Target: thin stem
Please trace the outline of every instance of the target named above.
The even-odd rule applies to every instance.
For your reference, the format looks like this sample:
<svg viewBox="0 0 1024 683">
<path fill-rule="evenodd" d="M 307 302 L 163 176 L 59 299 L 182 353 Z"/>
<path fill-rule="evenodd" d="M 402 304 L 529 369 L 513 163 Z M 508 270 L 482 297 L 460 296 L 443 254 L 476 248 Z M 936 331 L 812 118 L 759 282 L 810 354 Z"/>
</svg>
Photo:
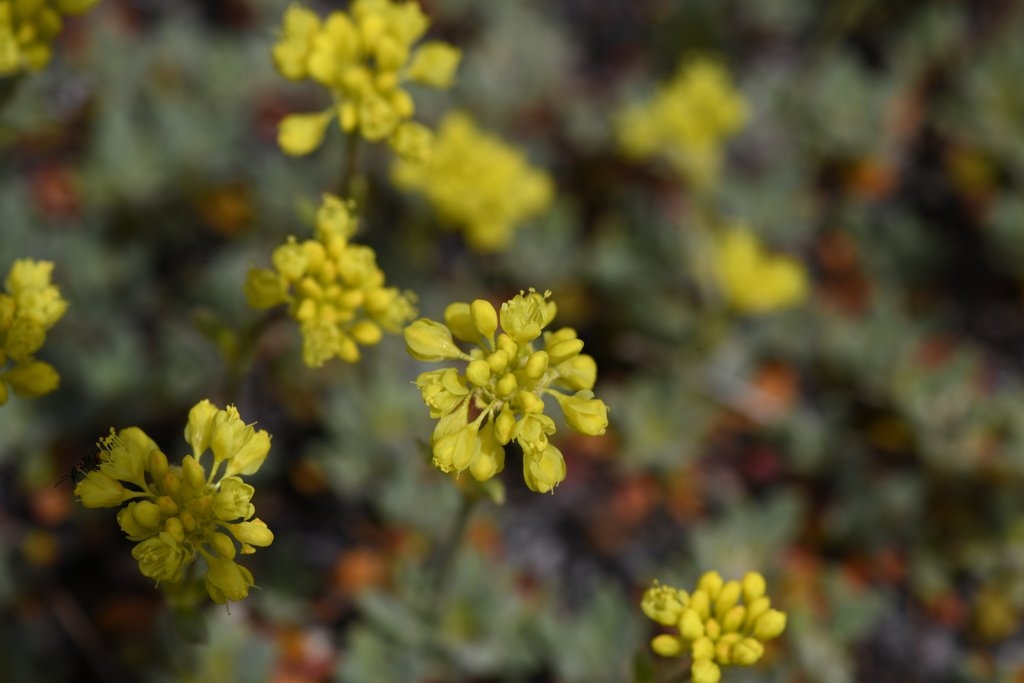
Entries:
<svg viewBox="0 0 1024 683">
<path fill-rule="evenodd" d="M 228 354 L 224 393 L 225 404 L 233 404 L 237 401 L 243 379 L 251 364 L 253 356 L 260 340 L 264 334 L 278 318 L 280 314 L 271 313 L 262 316 L 243 330 L 239 335 L 234 349 Z"/>
<path fill-rule="evenodd" d="M 352 198 L 355 182 L 358 175 L 359 153 L 361 138 L 356 130 L 346 136 L 345 154 L 343 160 L 343 166 L 341 178 L 339 183 L 338 196 L 342 198 Z"/>
<path fill-rule="evenodd" d="M 456 515 L 448 534 L 436 551 L 434 562 L 433 573 L 428 590 L 429 600 L 426 613 L 427 623 L 432 626 L 436 626 L 443 601 L 443 595 L 446 591 L 447 581 L 451 574 L 454 560 L 465 534 L 476 499 L 462 494 Z"/>
</svg>

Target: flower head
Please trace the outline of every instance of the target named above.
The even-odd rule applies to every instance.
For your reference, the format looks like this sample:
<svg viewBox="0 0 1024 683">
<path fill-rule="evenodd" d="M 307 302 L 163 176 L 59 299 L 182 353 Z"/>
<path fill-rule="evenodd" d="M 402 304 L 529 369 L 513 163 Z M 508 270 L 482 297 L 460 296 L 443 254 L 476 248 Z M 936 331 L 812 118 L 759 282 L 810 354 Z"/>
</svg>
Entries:
<svg viewBox="0 0 1024 683">
<path fill-rule="evenodd" d="M 398 186 L 422 194 L 446 223 L 463 231 L 470 246 L 479 252 L 492 252 L 508 247 L 518 224 L 530 217 L 542 213 L 551 203 L 553 196 L 553 184 L 549 174 L 530 165 L 522 152 L 508 145 L 498 138 L 480 131 L 469 117 L 462 113 L 451 113 L 441 121 L 432 153 L 425 164 L 402 159 L 396 160 L 392 170 L 392 177 Z"/>
<path fill-rule="evenodd" d="M 246 297 L 253 308 L 267 308 L 286 303 L 290 314 L 299 324 L 303 339 L 303 359 L 308 366 L 317 367 L 334 357 L 354 363 L 360 358 L 359 347 L 378 344 L 384 332 L 398 333 L 407 322 L 415 316 L 414 294 L 385 286 L 384 274 L 377 265 L 375 252 L 369 247 L 355 244 L 348 240 L 355 231 L 356 221 L 349 207 L 337 197 L 325 195 L 317 216 L 316 237 L 300 243 L 293 237 L 275 250 L 272 257 L 274 269 L 253 269 L 249 271 L 245 287 Z"/>
<path fill-rule="evenodd" d="M 273 60 L 281 74 L 291 80 L 311 79 L 329 90 L 334 103 L 322 115 L 298 114 L 287 116 L 281 121 L 279 143 L 286 153 L 297 156 L 307 154 L 320 146 L 326 130 L 325 120 L 337 119 L 344 132 L 357 134 L 371 142 L 388 141 L 401 156 L 424 157 L 422 127 L 410 121 L 416 109 L 412 96 L 404 87 L 408 82 L 443 89 L 451 87 L 461 56 L 461 50 L 441 41 L 430 41 L 416 45 L 429 26 L 429 20 L 414 0 L 354 0 L 348 11 L 332 11 L 324 20 L 308 9 L 294 3 L 285 12 L 279 39 L 272 49 Z"/>
<path fill-rule="evenodd" d="M 0 0 L 0 77 L 13 75 L 22 72 L 34 72 L 43 69 L 53 57 L 51 44 L 61 29 L 63 22 L 62 15 L 83 13 L 94 5 L 97 0 L 36 0 L 32 1 Z"/>
<path fill-rule="evenodd" d="M 5 281 L 5 293 L 0 293 L 0 405 L 6 402 L 10 391 L 20 395 L 34 397 L 54 391 L 59 383 L 59 375 L 52 366 L 33 357 L 43 345 L 48 331 L 65 313 L 68 304 L 51 280 L 53 262 L 24 259 L 14 263 Z M 5 368 L 11 362 L 13 367 Z"/>
<path fill-rule="evenodd" d="M 128 538 L 137 543 L 132 553 L 144 575 L 170 588 L 183 582 L 186 570 L 200 555 L 205 562 L 207 591 L 215 603 L 244 599 L 254 580 L 249 570 L 234 562 L 237 552 L 252 553 L 255 546 L 269 546 L 274 536 L 262 521 L 254 517 L 253 487 L 243 482 L 237 474 L 253 474 L 262 464 L 270 448 L 270 435 L 243 422 L 233 405 L 221 410 L 205 399 L 191 409 L 184 437 L 194 451 L 182 459 L 181 465 L 170 465 L 164 452 L 137 426 L 114 432 L 99 441 L 99 465 L 76 484 L 75 495 L 86 507 L 121 507 L 116 519 Z M 208 452 L 212 462 L 203 465 Z"/>
<path fill-rule="evenodd" d="M 658 655 L 669 657 L 689 655 L 693 658 L 691 676 L 694 683 L 717 683 L 721 677 L 721 668 L 729 665 L 750 666 L 760 659 L 764 651 L 764 643 L 779 636 L 786 626 L 786 614 L 770 607 L 770 600 L 765 594 L 766 582 L 759 573 L 749 572 L 739 581 L 724 581 L 717 572 L 706 572 L 692 593 L 655 583 L 642 595 L 641 608 L 645 615 L 664 626 L 671 627 L 675 632 L 658 634 L 650 645 Z"/>
<path fill-rule="evenodd" d="M 422 373 L 415 382 L 432 417 L 438 420 L 431 440 L 434 465 L 443 471 L 459 473 L 468 470 L 476 480 L 488 480 L 504 468 L 504 446 L 514 440 L 523 448 L 523 477 L 529 489 L 540 492 L 552 491 L 567 475 L 563 454 L 548 439 L 556 431 L 554 420 L 545 413 L 544 395 L 552 395 L 563 410 L 569 427 L 588 435 L 603 434 L 607 426 L 607 406 L 591 393 L 597 371 L 582 374 L 576 369 L 581 365 L 593 367 L 593 359 L 581 353 L 583 344 L 570 327 L 547 333 L 544 329 L 557 313 L 549 292 L 542 295 L 531 289 L 503 303 L 499 312 L 486 300 L 452 303 L 445 311 L 445 323 L 422 318 L 409 325 L 404 333 L 409 354 L 420 361 L 464 361 L 464 369 L 446 368 Z M 474 346 L 466 353 L 458 342 Z"/>
<path fill-rule="evenodd" d="M 650 101 L 629 106 L 620 113 L 617 120 L 619 146 L 627 156 L 643 159 L 663 154 L 681 175 L 698 187 L 713 184 L 718 177 L 724 142 L 744 125 L 749 115 L 747 103 L 731 84 L 728 72 L 718 63 L 703 59 L 681 65 L 673 79 L 660 87 L 657 93 Z"/>
</svg>

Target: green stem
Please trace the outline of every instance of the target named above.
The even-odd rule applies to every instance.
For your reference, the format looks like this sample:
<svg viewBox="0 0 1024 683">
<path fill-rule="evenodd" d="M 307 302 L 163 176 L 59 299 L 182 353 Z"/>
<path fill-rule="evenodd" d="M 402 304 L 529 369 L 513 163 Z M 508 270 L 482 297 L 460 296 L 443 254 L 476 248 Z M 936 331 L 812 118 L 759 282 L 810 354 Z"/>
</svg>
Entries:
<svg viewBox="0 0 1024 683">
<path fill-rule="evenodd" d="M 279 317 L 279 313 L 269 313 L 262 316 L 247 327 L 238 335 L 234 348 L 227 355 L 227 369 L 225 375 L 224 400 L 226 404 L 232 404 L 237 401 L 244 377 L 252 363 L 252 359 L 259 342 L 263 335 Z"/>
<path fill-rule="evenodd" d="M 356 181 L 358 177 L 359 151 L 361 138 L 357 131 L 346 135 L 346 141 L 342 173 L 338 190 L 338 196 L 344 199 L 349 198 L 354 198 Z"/>
<path fill-rule="evenodd" d="M 447 536 L 438 548 L 434 558 L 433 574 L 428 587 L 428 602 L 426 616 L 428 625 L 436 627 L 440 617 L 440 611 L 443 604 L 443 598 L 458 550 L 464 537 L 476 499 L 462 494 L 457 512 Z"/>
</svg>

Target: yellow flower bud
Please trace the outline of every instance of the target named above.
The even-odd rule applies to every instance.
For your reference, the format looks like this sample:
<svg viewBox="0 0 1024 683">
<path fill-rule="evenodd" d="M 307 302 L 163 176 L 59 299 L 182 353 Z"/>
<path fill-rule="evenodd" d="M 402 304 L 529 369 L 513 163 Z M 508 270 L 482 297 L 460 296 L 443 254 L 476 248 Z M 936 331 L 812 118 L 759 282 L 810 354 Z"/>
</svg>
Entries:
<svg viewBox="0 0 1024 683">
<path fill-rule="evenodd" d="M 169 465 L 166 455 L 156 448 L 150 451 L 148 458 L 148 470 L 153 481 L 159 481 L 166 475 L 169 470 Z"/>
<path fill-rule="evenodd" d="M 607 413 L 608 409 L 605 403 L 599 399 L 593 398 L 592 391 L 581 391 L 572 396 L 568 396 L 557 392 L 552 392 L 556 398 L 562 410 L 568 425 L 578 432 L 591 436 L 604 435 L 608 424 Z"/>
<path fill-rule="evenodd" d="M 150 501 L 142 500 L 129 505 L 126 509 L 130 510 L 133 517 L 138 524 L 154 531 L 162 527 L 163 517 L 160 507 L 156 504 Z"/>
<path fill-rule="evenodd" d="M 691 594 L 690 603 L 690 607 L 698 614 L 702 621 L 707 620 L 710 616 L 710 601 L 707 593 L 702 589 L 698 589 Z"/>
<path fill-rule="evenodd" d="M 193 456 L 189 455 L 182 459 L 182 470 L 185 485 L 195 491 L 201 490 L 205 485 L 206 476 L 202 466 L 196 460 Z M 219 430 L 222 434 L 224 430 Z"/>
<path fill-rule="evenodd" d="M 698 588 L 706 594 L 711 601 L 716 599 L 724 583 L 723 579 L 717 571 L 710 571 L 703 574 L 698 583 Z"/>
<path fill-rule="evenodd" d="M 734 580 L 730 580 L 723 585 L 715 601 L 715 615 L 717 619 L 721 620 L 724 615 L 735 606 L 737 605 L 742 591 L 740 583 Z"/>
<path fill-rule="evenodd" d="M 579 354 L 556 366 L 559 377 L 555 383 L 574 391 L 591 390 L 596 382 L 596 364 L 593 358 L 586 354 Z"/>
<path fill-rule="evenodd" d="M 418 360 L 425 361 L 437 361 L 462 358 L 466 355 L 455 345 L 450 328 L 442 324 L 426 318 L 422 318 L 412 323 L 404 329 L 403 334 L 409 355 Z"/>
<path fill-rule="evenodd" d="M 481 299 L 476 299 L 470 305 L 470 313 L 473 325 L 480 336 L 489 341 L 492 339 L 497 328 L 498 322 L 497 312 L 492 304 L 488 301 Z"/>
<path fill-rule="evenodd" d="M 689 641 L 695 641 L 704 635 L 704 623 L 700 616 L 694 609 L 690 608 L 683 611 L 679 623 L 680 636 Z"/>
<path fill-rule="evenodd" d="M 209 448 L 212 437 L 214 419 L 219 410 L 208 399 L 203 399 L 192 407 L 189 412 L 188 421 L 184 431 L 185 440 L 192 446 L 193 454 L 198 457 Z"/>
<path fill-rule="evenodd" d="M 530 391 L 522 390 L 516 394 L 513 404 L 518 406 L 523 414 L 539 414 L 544 413 L 545 405 L 542 399 Z"/>
<path fill-rule="evenodd" d="M 284 153 L 294 156 L 303 156 L 312 152 L 322 144 L 328 125 L 334 116 L 332 110 L 318 113 L 302 114 L 292 114 L 284 117 L 278 125 L 278 143 Z"/>
<path fill-rule="evenodd" d="M 524 479 L 530 489 L 537 492 L 545 493 L 554 489 L 566 477 L 566 469 L 564 459 L 560 450 L 548 443 L 544 450 L 524 450 L 523 458 L 524 468 Z"/>
<path fill-rule="evenodd" d="M 510 361 L 509 355 L 504 349 L 499 349 L 485 357 L 490 367 L 493 374 L 498 375 L 503 373 L 508 369 Z"/>
<path fill-rule="evenodd" d="M 274 541 L 274 536 L 265 523 L 259 519 L 254 519 L 249 521 L 228 525 L 228 528 L 238 541 L 244 544 L 255 546 L 264 547 L 268 546 Z"/>
<path fill-rule="evenodd" d="M 0 382 L 8 385 L 15 394 L 26 397 L 36 397 L 44 395 L 53 391 L 58 387 L 60 378 L 56 370 L 50 364 L 40 361 L 27 361 L 20 364 L 0 374 Z"/>
<path fill-rule="evenodd" d="M 383 333 L 379 325 L 369 320 L 362 320 L 357 323 L 350 329 L 350 333 L 353 339 L 359 344 L 365 346 L 371 346 L 379 343 L 383 335 Z"/>
<path fill-rule="evenodd" d="M 507 444 L 513 437 L 517 423 L 514 415 L 507 405 L 506 405 L 495 419 L 495 434 L 500 444 Z"/>
<path fill-rule="evenodd" d="M 747 609 L 747 614 L 745 620 L 745 625 L 749 627 L 764 613 L 770 608 L 770 599 L 766 596 L 762 596 L 751 601 L 746 605 Z"/>
<path fill-rule="evenodd" d="M 723 631 L 727 633 L 733 632 L 737 632 L 741 630 L 746 616 L 746 608 L 742 605 L 736 605 L 723 615 L 722 624 Z"/>
<path fill-rule="evenodd" d="M 209 541 L 212 551 L 222 558 L 229 560 L 234 558 L 237 552 L 234 543 L 228 535 L 220 532 L 216 532 L 210 535 Z"/>
<path fill-rule="evenodd" d="M 498 441 L 495 434 L 494 421 L 489 421 L 479 432 L 480 451 L 474 459 L 469 468 L 472 475 L 477 481 L 486 481 L 494 476 L 504 468 L 504 448 Z"/>
<path fill-rule="evenodd" d="M 664 657 L 672 657 L 679 656 L 683 651 L 683 643 L 677 638 L 668 634 L 661 634 L 652 639 L 651 646 L 655 653 Z"/>
<path fill-rule="evenodd" d="M 694 660 L 705 659 L 713 659 L 715 652 L 715 643 L 709 637 L 703 636 L 693 642 L 691 649 L 691 654 Z"/>
<path fill-rule="evenodd" d="M 207 590 L 213 601 L 219 604 L 223 604 L 229 601 L 237 601 L 243 599 L 248 595 L 249 587 L 253 585 L 253 578 L 248 569 L 239 565 L 232 560 L 209 557 L 207 560 L 208 568 L 205 580 Z"/>
<path fill-rule="evenodd" d="M 513 394 L 518 388 L 518 383 L 515 376 L 510 373 L 506 373 L 499 378 L 495 383 L 495 393 L 500 397 L 507 397 Z"/>
<path fill-rule="evenodd" d="M 532 380 L 539 380 L 547 370 L 549 362 L 549 355 L 544 351 L 536 351 L 529 356 L 525 366 L 525 376 Z"/>
<path fill-rule="evenodd" d="M 778 610 L 770 609 L 758 617 L 753 626 L 752 636 L 761 641 L 767 641 L 776 638 L 784 631 L 787 620 L 786 614 Z"/>
<path fill-rule="evenodd" d="M 757 640 L 753 638 L 745 638 L 733 644 L 730 655 L 730 661 L 734 664 L 742 666 L 749 666 L 755 663 L 762 657 L 764 650 L 763 645 Z"/>
<path fill-rule="evenodd" d="M 582 340 L 578 339 L 570 339 L 559 341 L 546 347 L 551 363 L 556 365 L 577 356 L 582 350 L 584 345 Z"/>
<path fill-rule="evenodd" d="M 743 596 L 744 600 L 748 605 L 756 599 L 765 595 L 766 589 L 766 583 L 764 578 L 759 572 L 748 572 L 742 579 Z"/>
<path fill-rule="evenodd" d="M 465 374 L 468 381 L 478 387 L 486 386 L 491 378 L 491 368 L 487 361 L 482 359 L 473 359 L 467 366 Z"/>
<path fill-rule="evenodd" d="M 695 659 L 691 669 L 691 673 L 692 683 L 718 683 L 721 678 L 721 671 L 718 665 L 709 659 Z"/>
<path fill-rule="evenodd" d="M 433 446 L 433 464 L 444 472 L 448 472 L 452 470 L 461 471 L 466 469 L 479 452 L 481 445 L 478 435 L 478 423 L 472 422 L 436 440 Z"/>
<path fill-rule="evenodd" d="M 480 342 L 481 337 L 473 322 L 470 304 L 465 302 L 453 302 L 446 307 L 444 313 L 445 324 L 450 330 L 452 335 L 461 341 L 475 344 Z"/>
<path fill-rule="evenodd" d="M 722 634 L 721 626 L 717 620 L 711 617 L 704 622 L 705 634 L 714 641 L 718 640 Z"/>
</svg>

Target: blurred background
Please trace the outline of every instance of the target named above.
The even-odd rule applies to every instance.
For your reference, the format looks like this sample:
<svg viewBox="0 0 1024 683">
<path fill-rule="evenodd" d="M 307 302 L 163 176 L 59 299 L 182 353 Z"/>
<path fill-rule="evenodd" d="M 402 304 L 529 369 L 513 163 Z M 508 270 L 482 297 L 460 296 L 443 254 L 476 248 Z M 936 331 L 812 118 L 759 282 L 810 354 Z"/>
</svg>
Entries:
<svg viewBox="0 0 1024 683">
<path fill-rule="evenodd" d="M 311 157 L 290 159 L 276 147 L 276 124 L 284 114 L 326 106 L 324 90 L 280 78 L 269 59 L 286 3 L 267 0 L 102 0 L 90 13 L 67 21 L 45 72 L 0 82 L 0 271 L 24 256 L 55 261 L 54 278 L 71 305 L 38 354 L 62 373 L 59 391 L 36 400 L 12 398 L 0 413 L 0 681 L 205 681 L 616 682 L 669 680 L 646 644 L 656 631 L 637 606 L 651 579 L 687 588 L 707 569 L 734 578 L 758 569 L 790 624 L 757 667 L 724 671 L 726 682 L 1024 681 L 1024 101 L 1024 7 L 1011 1 L 591 0 L 492 2 L 421 0 L 433 24 L 427 37 L 446 39 L 465 51 L 454 89 L 416 93 L 417 119 L 431 125 L 459 107 L 553 176 L 555 201 L 499 254 L 477 254 L 454 232 L 442 231 L 427 202 L 392 185 L 387 148 L 366 148 L 367 198 L 357 240 L 374 247 L 390 284 L 418 292 L 421 315 L 438 319 L 449 301 L 506 300 L 523 288 L 550 289 L 560 309 L 554 326 L 574 326 L 599 365 L 596 393 L 612 408 L 604 437 L 558 436 L 569 474 L 552 496 L 529 492 L 510 453 L 504 505 L 478 505 L 446 582 L 437 631 L 418 619 L 432 559 L 459 515 L 459 486 L 432 467 L 424 450 L 432 425 L 412 380 L 429 367 L 408 358 L 400 337 L 387 337 L 356 365 L 303 366 L 298 329 L 284 317 L 260 338 L 252 366 L 239 378 L 226 361 L 260 313 L 247 307 L 241 285 L 288 235 L 307 236 L 320 194 L 339 182 L 344 142 L 335 129 Z M 153 584 L 140 574 L 111 510 L 87 510 L 75 503 L 65 476 L 111 427 L 140 426 L 174 460 L 188 452 L 182 433 L 190 406 L 203 398 L 236 402 L 242 417 L 273 434 L 272 454 L 253 480 L 257 513 L 275 533 L 275 544 L 246 559 L 260 589 L 228 609 L 211 605 L 201 624 L 175 624 Z M 722 63 L 750 109 L 746 125 L 729 140 L 714 193 L 696 191 L 664 159 L 630 159 L 617 145 L 616 111 L 650 98 L 687 60 L 702 55 Z M 741 220 L 770 251 L 800 260 L 808 282 L 805 300 L 781 310 L 742 315 L 708 291 L 700 239 L 710 209 L 721 221 Z M 316 2 L 321 15 L 340 5 Z"/>
</svg>

